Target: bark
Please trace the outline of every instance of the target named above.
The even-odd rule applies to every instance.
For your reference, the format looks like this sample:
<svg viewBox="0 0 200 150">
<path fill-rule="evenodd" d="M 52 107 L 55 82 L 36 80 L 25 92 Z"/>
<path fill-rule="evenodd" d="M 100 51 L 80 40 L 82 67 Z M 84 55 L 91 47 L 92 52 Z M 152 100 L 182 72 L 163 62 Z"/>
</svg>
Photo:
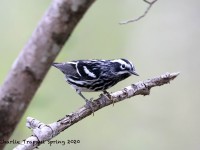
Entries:
<svg viewBox="0 0 200 150">
<path fill-rule="evenodd" d="M 30 39 L 21 52 L 13 64 L 13 65 L 3 84 L 0 89 L 0 141 L 7 141 L 13 132 L 16 126 L 41 83 L 45 76 L 49 68 L 75 27 L 91 4 L 95 1 L 93 0 L 54 0 L 43 17 Z M 1 143 L 0 149 L 4 149 L 2 148 L 6 145 Z"/>
</svg>

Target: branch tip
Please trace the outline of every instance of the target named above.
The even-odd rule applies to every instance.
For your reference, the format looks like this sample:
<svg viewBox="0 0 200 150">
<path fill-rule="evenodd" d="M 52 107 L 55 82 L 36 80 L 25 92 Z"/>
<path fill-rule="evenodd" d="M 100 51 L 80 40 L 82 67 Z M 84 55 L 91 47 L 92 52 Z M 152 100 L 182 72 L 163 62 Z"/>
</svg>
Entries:
<svg viewBox="0 0 200 150">
<path fill-rule="evenodd" d="M 153 5 L 157 0 L 150 1 L 144 0 L 143 1 L 149 5 L 146 9 L 143 14 L 135 19 L 132 19 L 124 21 L 119 22 L 120 25 L 129 24 L 127 23 L 135 22 L 141 19 L 146 16 L 149 11 Z"/>
</svg>

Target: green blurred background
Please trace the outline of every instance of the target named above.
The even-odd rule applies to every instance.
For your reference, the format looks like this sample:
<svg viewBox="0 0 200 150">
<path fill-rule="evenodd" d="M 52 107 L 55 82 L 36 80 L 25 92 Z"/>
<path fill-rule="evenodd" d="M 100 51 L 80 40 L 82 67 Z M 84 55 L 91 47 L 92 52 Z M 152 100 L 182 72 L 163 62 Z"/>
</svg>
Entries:
<svg viewBox="0 0 200 150">
<path fill-rule="evenodd" d="M 64 150 L 97 149 L 95 150 L 110 149 L 120 150 L 125 149 L 150 150 L 200 150 L 200 119 L 199 115 L 200 111 L 200 87 L 199 83 L 200 69 L 200 50 L 200 1 L 198 0 L 159 0 L 144 19 L 134 23 L 126 25 L 119 25 L 118 22 L 128 19 L 135 18 L 142 14 L 148 5 L 141 0 L 100 0 L 95 2 L 78 25 L 56 60 L 59 62 L 81 59 L 88 59 L 97 58 L 102 59 L 125 58 L 130 59 L 135 65 L 140 77 L 131 77 L 112 88 L 108 91 L 116 91 L 132 83 L 156 76 L 166 72 L 173 72 L 180 71 L 181 75 L 170 84 L 157 88 L 153 88 L 149 96 L 138 96 L 117 104 L 113 107 L 109 106 L 95 113 L 94 117 L 90 116 L 71 127 L 52 140 L 66 141 L 69 140 L 80 140 L 80 144 L 55 144 L 50 147 L 47 143 L 39 147 L 43 150 L 51 149 Z M 34 0 L 30 1 L 24 0 L 17 1 L 5 0 L 0 0 L 0 60 L 1 67 L 0 80 L 0 84 L 2 84 L 12 65 L 21 50 L 28 40 L 39 21 L 51 2 L 50 0 Z M 84 102 L 81 98 L 70 86 L 65 83 L 63 74 L 54 68 L 51 68 L 15 131 L 11 139 L 21 140 L 25 139 L 31 135 L 31 131 L 25 126 L 27 116 L 31 116 L 45 123 L 51 123 L 82 106 Z M 85 93 L 86 97 L 98 97 L 99 93 Z M 9 150 L 17 145 L 7 145 L 6 150 Z"/>
</svg>

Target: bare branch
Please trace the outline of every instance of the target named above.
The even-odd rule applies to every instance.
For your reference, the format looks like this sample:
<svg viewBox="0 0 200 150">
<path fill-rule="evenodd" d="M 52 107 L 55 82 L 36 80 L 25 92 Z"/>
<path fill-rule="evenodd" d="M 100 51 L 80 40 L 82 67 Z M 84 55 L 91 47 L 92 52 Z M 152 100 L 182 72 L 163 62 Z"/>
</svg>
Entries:
<svg viewBox="0 0 200 150">
<path fill-rule="evenodd" d="M 27 127 L 31 128 L 33 131 L 33 135 L 25 140 L 19 145 L 13 150 L 31 150 L 35 148 L 41 144 L 45 143 L 45 141 L 49 141 L 50 140 L 57 135 L 74 124 L 80 121 L 84 118 L 92 114 L 91 110 L 83 106 L 76 111 L 55 122 L 51 124 L 46 125 L 35 119 L 30 117 L 27 118 Z M 116 103 L 131 97 L 138 95 L 148 95 L 150 94 L 150 90 L 152 87 L 159 86 L 163 85 L 168 83 L 179 75 L 179 73 L 167 73 L 155 78 L 149 79 L 145 81 L 136 83 L 124 88 L 123 90 L 115 92 L 111 94 L 109 99 L 107 95 L 105 95 L 101 94 L 99 98 L 93 101 L 93 107 L 94 111 L 96 111 L 114 103 Z"/>
<path fill-rule="evenodd" d="M 148 0 L 142 0 L 145 2 L 148 4 L 149 4 L 149 5 L 141 16 L 138 17 L 138 18 L 125 21 L 120 22 L 119 24 L 123 25 L 121 24 L 127 24 L 133 22 L 135 22 L 141 19 L 146 16 L 149 11 L 153 5 L 157 0 L 153 0 L 152 2 L 146 1 Z"/>
<path fill-rule="evenodd" d="M 49 8 L 43 17 L 36 29 L 27 43 L 15 61 L 6 79 L 0 89 L 0 141 L 7 141 L 11 135 L 16 126 L 27 107 L 32 98 L 36 92 L 52 63 L 71 34 L 73 30 L 84 14 L 90 6 L 95 0 L 53 0 L 53 1 Z M 4 147 L 5 143 L 0 143 L 0 150 Z"/>
</svg>

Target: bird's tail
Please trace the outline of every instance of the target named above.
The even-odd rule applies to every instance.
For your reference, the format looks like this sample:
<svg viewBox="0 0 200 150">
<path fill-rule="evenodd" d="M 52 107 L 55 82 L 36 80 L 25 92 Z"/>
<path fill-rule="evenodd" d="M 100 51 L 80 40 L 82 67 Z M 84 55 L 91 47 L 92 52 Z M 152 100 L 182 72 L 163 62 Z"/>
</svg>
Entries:
<svg viewBox="0 0 200 150">
<path fill-rule="evenodd" d="M 58 67 L 62 64 L 55 62 L 51 64 L 53 65 L 51 66 L 57 67 L 55 68 L 60 68 Z"/>
<path fill-rule="evenodd" d="M 65 63 L 57 63 L 55 62 L 51 65 L 55 67 L 64 73 L 64 74 L 68 72 L 67 64 Z"/>
</svg>

